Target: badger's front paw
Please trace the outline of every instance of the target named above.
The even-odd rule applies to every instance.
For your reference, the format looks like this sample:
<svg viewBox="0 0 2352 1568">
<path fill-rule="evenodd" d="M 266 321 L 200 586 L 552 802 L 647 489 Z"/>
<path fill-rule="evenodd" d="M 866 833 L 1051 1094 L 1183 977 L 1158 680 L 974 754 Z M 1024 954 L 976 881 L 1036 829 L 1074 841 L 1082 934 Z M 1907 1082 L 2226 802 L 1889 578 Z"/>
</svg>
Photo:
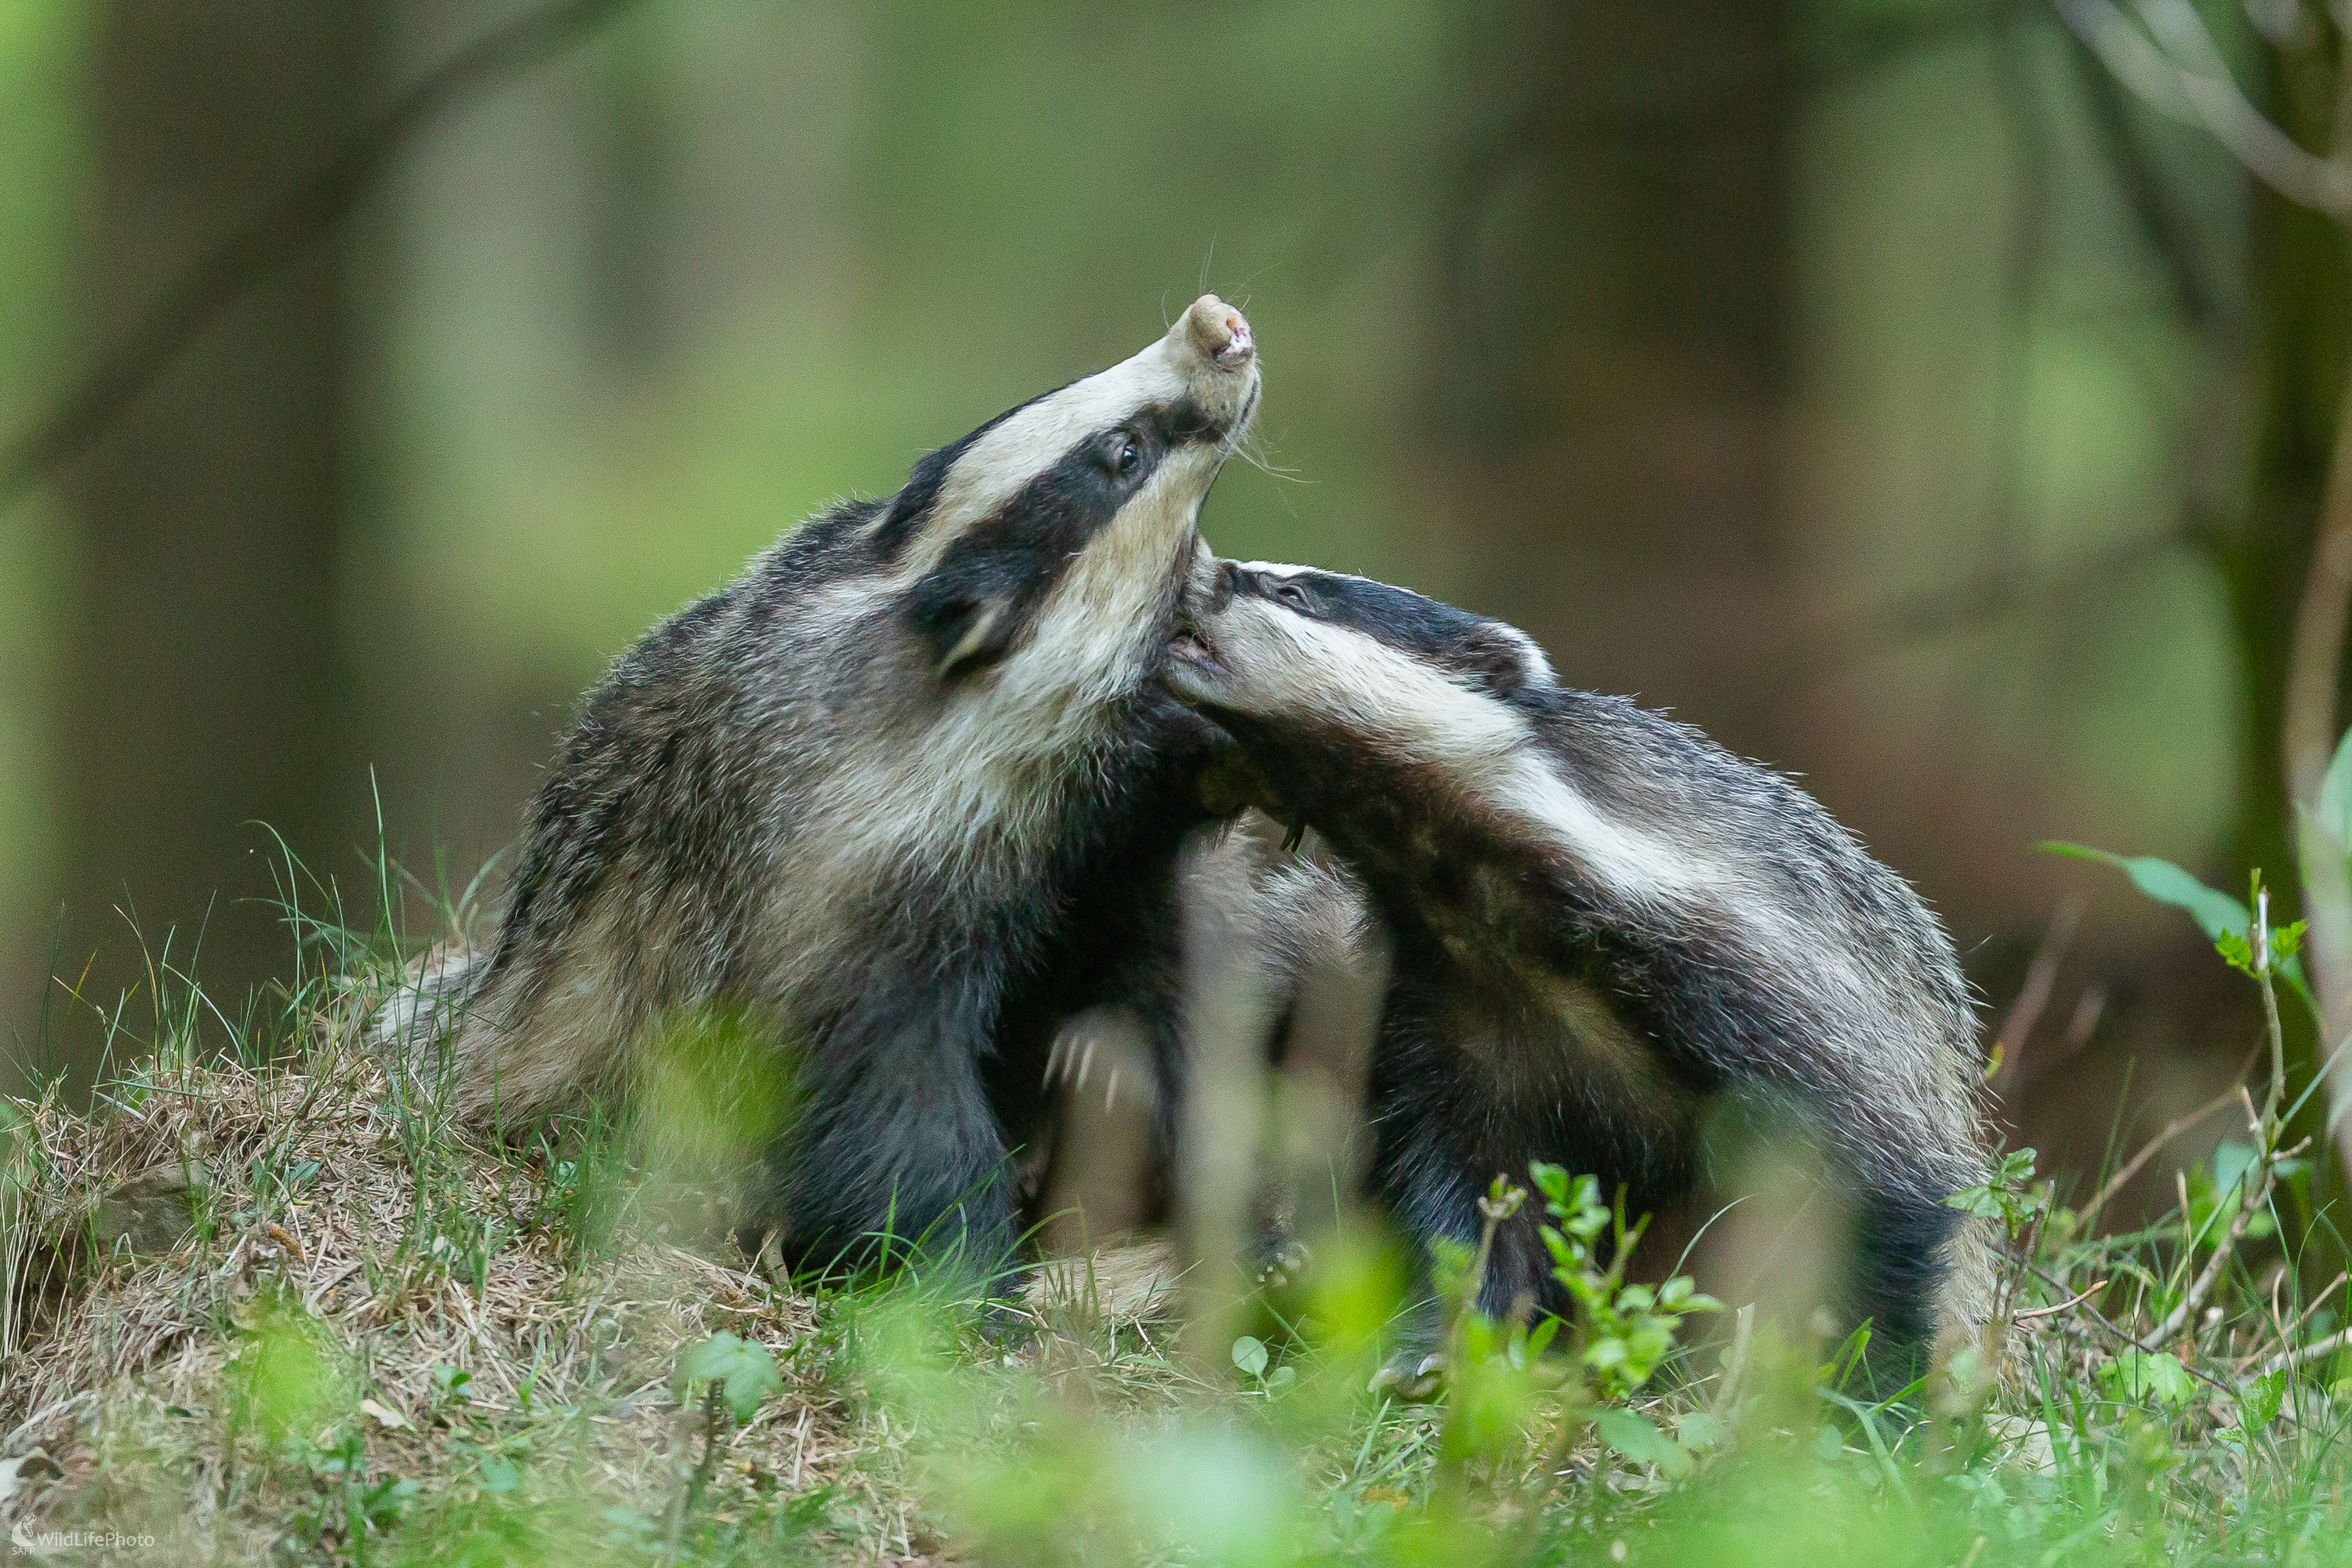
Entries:
<svg viewBox="0 0 2352 1568">
<path fill-rule="evenodd" d="M 1294 1237 L 1285 1235 L 1269 1237 L 1260 1251 L 1255 1279 L 1259 1289 L 1281 1289 L 1301 1276 L 1311 1261 L 1311 1253 L 1305 1244 Z"/>
<path fill-rule="evenodd" d="M 1416 1346 L 1398 1351 L 1374 1374 L 1369 1384 L 1370 1392 L 1410 1402 L 1423 1402 L 1435 1398 L 1444 1386 L 1446 1365 L 1443 1352 L 1424 1352 Z"/>
</svg>

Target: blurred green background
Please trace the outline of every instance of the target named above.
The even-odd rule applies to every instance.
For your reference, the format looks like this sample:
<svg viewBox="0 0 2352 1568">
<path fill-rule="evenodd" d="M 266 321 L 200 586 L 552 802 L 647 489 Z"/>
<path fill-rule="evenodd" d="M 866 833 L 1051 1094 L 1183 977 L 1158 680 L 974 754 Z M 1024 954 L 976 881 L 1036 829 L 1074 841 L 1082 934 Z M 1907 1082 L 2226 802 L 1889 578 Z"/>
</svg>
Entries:
<svg viewBox="0 0 2352 1568">
<path fill-rule="evenodd" d="M 1372 573 L 1527 626 L 1569 679 L 1666 707 L 1806 783 L 1941 909 L 1997 1018 L 2065 900 L 2089 899 L 2037 1031 L 2000 1087 L 2025 1139 L 2096 1160 L 2120 1092 L 2147 1115 L 2190 1104 L 2254 1038 L 2242 999 L 2179 919 L 2031 846 L 2051 837 L 2170 857 L 2233 887 L 2250 858 L 2278 864 L 2274 689 L 2342 372 L 2343 259 L 2204 142 L 2126 101 L 2043 5 L 2005 0 L 929 5 L 636 0 L 580 45 L 432 117 L 326 240 L 295 248 L 100 430 L 0 510 L 0 1015 L 16 1058 L 88 1065 L 89 1002 L 142 983 L 137 944 L 205 926 L 203 972 L 223 996 L 286 964 L 262 821 L 365 905 L 379 801 L 394 853 L 460 879 L 512 836 L 572 699 L 627 641 L 835 496 L 893 489 L 913 458 L 1029 395 L 1132 353 L 1204 286 L 1245 303 L 1265 357 L 1268 471 L 1234 465 L 1203 518 L 1220 550 Z M 32 427 L 189 267 L 450 54 L 524 6 L 455 0 L 0 0 L 0 434 Z M 2242 11 L 2204 7 L 2263 93 L 2290 93 Z"/>
</svg>

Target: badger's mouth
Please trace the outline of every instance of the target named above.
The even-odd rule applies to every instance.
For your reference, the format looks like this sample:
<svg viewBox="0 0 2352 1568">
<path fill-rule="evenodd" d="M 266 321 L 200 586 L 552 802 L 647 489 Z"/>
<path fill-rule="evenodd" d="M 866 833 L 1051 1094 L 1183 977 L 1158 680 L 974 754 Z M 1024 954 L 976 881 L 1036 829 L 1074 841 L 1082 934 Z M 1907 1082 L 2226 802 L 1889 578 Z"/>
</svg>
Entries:
<svg viewBox="0 0 2352 1568">
<path fill-rule="evenodd" d="M 1167 647 L 1168 655 L 1172 661 L 1189 670 L 1203 674 L 1221 674 L 1225 670 L 1215 646 L 1197 626 L 1188 624 L 1179 627 L 1171 637 Z"/>
</svg>

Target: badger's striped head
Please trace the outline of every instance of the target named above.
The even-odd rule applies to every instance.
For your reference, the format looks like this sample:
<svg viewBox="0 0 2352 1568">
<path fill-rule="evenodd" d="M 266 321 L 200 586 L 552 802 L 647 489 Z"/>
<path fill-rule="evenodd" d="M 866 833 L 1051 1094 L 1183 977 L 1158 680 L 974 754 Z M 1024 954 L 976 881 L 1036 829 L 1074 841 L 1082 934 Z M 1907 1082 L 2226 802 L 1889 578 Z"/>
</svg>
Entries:
<svg viewBox="0 0 2352 1568">
<path fill-rule="evenodd" d="M 900 618 L 936 679 L 949 689 L 1082 705 L 1130 692 L 1150 675 L 1170 632 L 1177 599 L 1202 551 L 1195 524 L 1199 509 L 1221 466 L 1239 443 L 1260 396 L 1260 370 L 1249 326 L 1236 310 L 1205 294 L 1159 340 L 1129 360 L 1022 405 L 924 459 L 869 527 L 872 545 L 896 593 Z"/>
<path fill-rule="evenodd" d="M 1195 570 L 1170 650 L 1167 682 L 1187 702 L 1243 727 L 1312 731 L 1408 744 L 1417 730 L 1459 734 L 1483 712 L 1502 723 L 1510 699 L 1527 686 L 1552 684 L 1552 670 L 1538 646 L 1518 629 L 1375 581 L 1297 566 L 1216 560 Z"/>
</svg>

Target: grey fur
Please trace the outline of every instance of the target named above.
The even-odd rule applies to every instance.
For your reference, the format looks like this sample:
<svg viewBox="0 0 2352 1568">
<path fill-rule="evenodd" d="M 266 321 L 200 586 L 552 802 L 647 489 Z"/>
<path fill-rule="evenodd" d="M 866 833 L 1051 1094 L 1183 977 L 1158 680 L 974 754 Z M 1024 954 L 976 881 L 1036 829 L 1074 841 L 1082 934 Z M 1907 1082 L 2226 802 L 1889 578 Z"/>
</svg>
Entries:
<svg viewBox="0 0 2352 1568">
<path fill-rule="evenodd" d="M 1981 1321 L 1990 1308 L 1989 1237 L 1941 1200 L 1985 1176 L 1974 1010 L 1947 935 L 1913 891 L 1789 780 L 1730 755 L 1697 731 L 1621 700 L 1563 689 L 1525 634 L 1383 584 L 1294 567 L 1218 562 L 1198 579 L 1169 669 L 1171 687 L 1234 735 L 1260 776 L 1263 804 L 1323 832 L 1361 879 L 1394 943 L 1394 966 L 1373 1074 L 1377 1185 L 1415 1234 L 1473 1238 L 1485 1182 L 1540 1157 L 1630 1183 L 1636 1204 L 1666 1204 L 1725 1173 L 1710 1166 L 1707 1106 L 1726 1100 L 1796 1114 L 1852 1186 L 1864 1249 L 1853 1302 L 1902 1344 Z M 1486 1294 L 1497 1311 L 1524 1289 L 1545 1294 L 1548 1264 L 1527 1226 L 1501 1244 Z"/>
<path fill-rule="evenodd" d="M 1126 1005 L 1154 1020 L 1171 1100 L 1176 1070 L 1171 873 L 1181 837 L 1202 819 L 1191 773 L 1214 736 L 1153 680 L 1182 583 L 1198 555 L 1197 509 L 1255 408 L 1260 374 L 1246 322 L 1207 295 L 1134 358 L 1024 405 L 923 460 L 894 498 L 841 505 L 780 539 L 738 581 L 652 629 L 589 695 L 535 804 L 497 942 L 483 958 L 432 974 L 377 1026 L 391 1037 L 441 1031 L 455 1109 L 470 1119 L 528 1118 L 629 1081 L 664 1031 L 719 1024 L 797 1094 L 791 1129 L 760 1152 L 751 1218 L 781 1231 L 786 1251 L 821 1262 L 890 1228 L 1002 1254 L 1012 1235 L 1005 1155 L 1038 1135 L 1048 1046 L 1062 1018 L 1092 1005 Z"/>
</svg>

